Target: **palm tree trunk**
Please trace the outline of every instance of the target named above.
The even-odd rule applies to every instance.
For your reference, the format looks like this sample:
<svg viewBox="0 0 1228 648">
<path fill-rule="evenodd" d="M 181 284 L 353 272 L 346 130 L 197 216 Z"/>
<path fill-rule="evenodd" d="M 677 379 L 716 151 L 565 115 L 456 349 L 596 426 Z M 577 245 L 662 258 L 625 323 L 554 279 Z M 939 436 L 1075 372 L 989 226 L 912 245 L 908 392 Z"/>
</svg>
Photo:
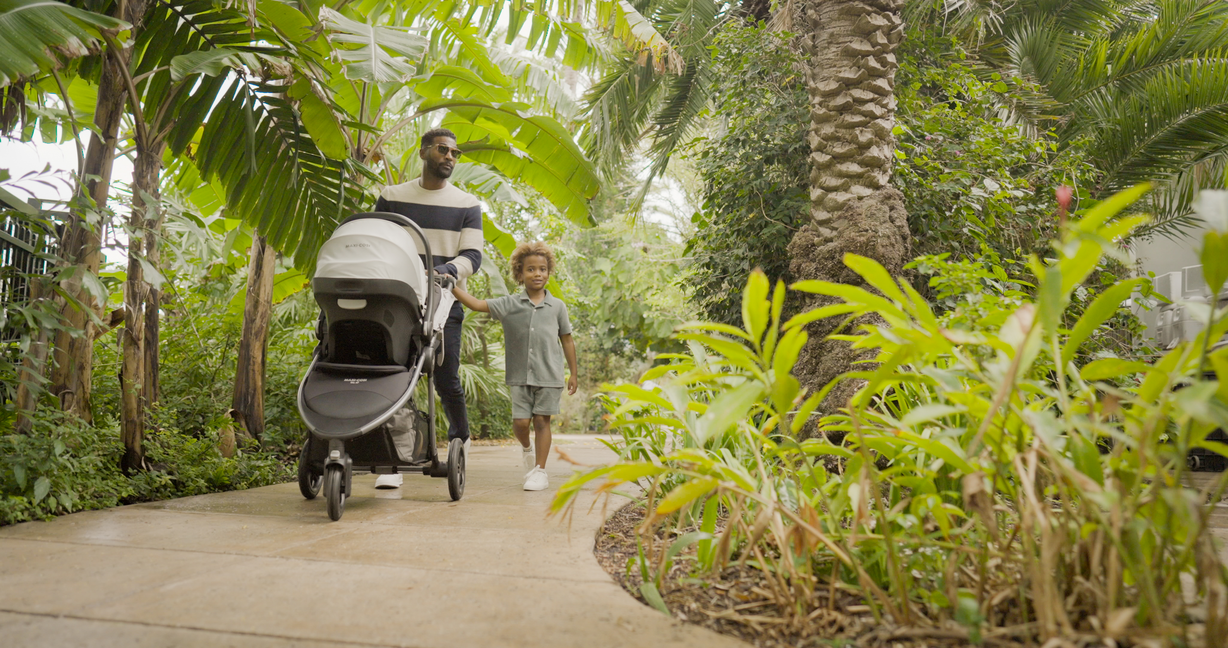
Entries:
<svg viewBox="0 0 1228 648">
<path fill-rule="evenodd" d="M 86 153 L 81 181 L 93 204 L 93 214 L 76 212 L 67 224 L 59 250 L 67 265 L 78 267 L 78 273 L 98 273 L 102 261 L 101 240 L 102 221 L 94 215 L 104 215 L 108 200 L 114 159 L 118 142 L 118 133 L 126 97 L 121 66 L 128 66 L 131 56 L 130 47 L 105 54 L 100 77 L 95 114 L 95 126 Z M 60 312 L 71 327 L 82 332 L 78 337 L 62 331 L 55 335 L 51 383 L 51 392 L 60 398 L 62 407 L 87 421 L 93 419 L 90 404 L 94 326 L 87 312 L 65 302 Z M 106 305 L 87 293 L 78 277 L 65 282 L 64 289 L 78 301 L 87 305 L 99 316 Z M 146 0 L 131 0 L 117 5 L 122 13 L 119 17 L 133 25 L 132 31 L 135 38 L 146 4 Z"/>
<path fill-rule="evenodd" d="M 125 449 L 120 468 L 127 472 L 145 469 L 143 449 L 146 401 L 144 386 L 145 376 L 146 304 L 149 292 L 149 285 L 144 278 L 141 258 L 145 249 L 145 241 L 151 236 L 150 227 L 160 222 L 159 182 L 164 144 L 158 141 L 151 146 L 139 145 L 134 167 L 133 202 L 130 218 L 130 231 L 129 259 L 125 289 L 125 323 L 122 339 L 121 403 L 121 436 Z"/>
<path fill-rule="evenodd" d="M 158 402 L 160 395 L 160 366 L 159 353 L 161 288 L 150 285 L 145 303 L 144 368 L 143 393 L 146 406 L 153 406 Z M 160 264 L 160 247 L 165 216 L 165 210 L 159 209 L 156 217 L 147 230 L 145 244 L 145 256 L 149 263 L 156 267 Z"/>
<path fill-rule="evenodd" d="M 242 335 L 239 349 L 232 405 L 236 420 L 239 424 L 238 432 L 259 441 L 264 432 L 264 414 L 263 405 L 265 374 L 269 327 L 271 320 L 276 254 L 263 236 L 255 236 L 251 247 Z"/>
<path fill-rule="evenodd" d="M 875 259 L 896 276 L 909 259 L 910 237 L 901 194 L 889 185 L 894 152 L 894 76 L 898 65 L 893 52 L 903 37 L 902 0 L 805 0 L 801 9 L 806 35 L 803 39 L 809 58 L 806 81 L 811 104 L 811 126 L 809 131 L 811 220 L 790 242 L 791 271 L 797 280 L 816 279 L 861 285 L 860 278 L 845 267 L 841 259 L 849 252 Z M 845 343 L 826 340 L 837 322 L 819 321 L 810 329 L 810 338 L 795 369 L 798 379 L 812 390 L 820 389 L 862 359 Z M 827 413 L 845 405 L 860 384 L 847 380 L 831 392 L 821 409 Z M 820 299 L 807 306 L 821 306 Z"/>
</svg>

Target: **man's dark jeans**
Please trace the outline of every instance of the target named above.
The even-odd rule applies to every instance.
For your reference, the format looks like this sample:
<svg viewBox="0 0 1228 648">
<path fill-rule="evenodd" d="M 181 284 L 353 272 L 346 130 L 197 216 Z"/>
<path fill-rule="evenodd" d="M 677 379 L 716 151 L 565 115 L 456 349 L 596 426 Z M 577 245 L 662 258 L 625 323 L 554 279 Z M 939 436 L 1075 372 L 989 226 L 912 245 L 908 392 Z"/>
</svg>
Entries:
<svg viewBox="0 0 1228 648">
<path fill-rule="evenodd" d="M 436 367 L 434 376 L 435 386 L 439 394 L 445 414 L 449 422 L 448 439 L 458 438 L 463 441 L 469 439 L 469 431 L 465 398 L 459 375 L 460 358 L 464 309 L 461 303 L 455 302 L 452 308 L 444 328 L 444 359 L 441 366 Z"/>
</svg>

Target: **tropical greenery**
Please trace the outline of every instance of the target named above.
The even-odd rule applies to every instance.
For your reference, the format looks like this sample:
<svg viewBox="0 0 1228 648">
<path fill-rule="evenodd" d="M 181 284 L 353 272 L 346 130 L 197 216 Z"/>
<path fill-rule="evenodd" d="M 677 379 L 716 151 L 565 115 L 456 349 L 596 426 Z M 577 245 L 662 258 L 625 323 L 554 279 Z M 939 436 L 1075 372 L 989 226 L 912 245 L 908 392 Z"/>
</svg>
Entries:
<svg viewBox="0 0 1228 648">
<path fill-rule="evenodd" d="M 1228 602 L 1220 596 L 1226 571 L 1205 521 L 1228 482 L 1218 478 L 1200 494 L 1183 485 L 1187 449 L 1228 450 L 1207 435 L 1228 422 L 1224 383 L 1206 378 L 1206 370 L 1228 371 L 1228 348 L 1209 349 L 1228 329 L 1228 311 L 1205 308 L 1206 328 L 1198 337 L 1148 361 L 1112 356 L 1080 361 L 1080 349 L 1140 288 L 1139 278 L 1112 285 L 1077 318 L 1066 319 L 1073 295 L 1105 255 L 1120 254 L 1112 244 L 1146 219 L 1117 215 L 1147 190 L 1143 185 L 1100 203 L 1063 228 L 1049 261 L 1031 260 L 1038 291 L 980 305 L 978 317 L 938 312 L 907 282 L 897 281 L 871 260 L 851 255 L 844 259 L 874 290 L 816 281 L 794 283 L 796 291 L 832 296 L 835 302 L 782 321 L 786 287 L 754 272 L 743 291 L 742 327 L 698 322 L 679 329 L 691 352 L 673 355 L 643 376 L 644 385 L 614 385 L 607 390 L 612 428 L 621 434 L 619 464 L 580 472 L 556 494 L 555 511 L 566 511 L 586 483 L 603 478 L 606 493 L 632 481 L 644 488 L 648 506 L 637 563 L 643 599 L 663 608 L 659 591 L 672 562 L 686 557 L 697 575 L 717 573 L 738 562 L 762 571 L 768 599 L 786 619 L 803 619 L 835 602 L 835 592 L 855 591 L 879 620 L 910 627 L 954 621 L 969 642 L 1010 628 L 1042 643 L 1056 637 L 1169 637 L 1183 626 L 1182 577 L 1191 577 L 1206 607 L 1208 629 L 1228 621 Z M 824 429 L 844 432 L 844 444 L 795 437 L 825 395 L 806 392 L 789 372 L 807 338 L 806 324 L 825 317 L 853 319 L 869 312 L 881 319 L 840 336 L 875 353 L 876 368 L 848 373 L 865 382 L 842 413 L 825 418 Z M 1216 293 L 1228 279 L 1228 229 L 1208 232 L 1201 243 L 1204 278 Z M 677 530 L 673 538 L 654 533 L 661 526 Z"/>
<path fill-rule="evenodd" d="M 1228 453 L 1211 431 L 1228 423 L 1224 312 L 1197 301 L 1178 304 L 1204 328 L 1161 350 L 1143 318 L 1181 295 L 1160 294 L 1132 254 L 1148 238 L 1192 234 L 1208 287 L 1224 285 L 1228 204 L 1214 190 L 1228 187 L 1228 4 L 1218 0 L 1125 0 L 709 2 L 705 0 L 369 0 L 332 4 L 278 0 L 0 0 L 0 147 L 69 151 L 69 168 L 18 172 L 0 158 L 1 244 L 26 264 L 1 266 L 0 525 L 143 501 L 288 481 L 305 436 L 294 395 L 315 347 L 318 310 L 309 289 L 317 251 L 343 217 L 371 208 L 379 188 L 418 177 L 420 136 L 437 125 L 452 129 L 464 154 L 451 181 L 483 200 L 484 263 L 469 287 L 480 298 L 517 291 L 506 262 L 518 241 L 545 240 L 559 259 L 549 289 L 568 303 L 580 357 L 580 393 L 565 400 L 556 430 L 611 433 L 618 463 L 580 472 L 557 493 L 555 510 L 576 506 L 582 485 L 604 478 L 603 493 L 629 485 L 646 513 L 630 568 L 642 599 L 660 609 L 676 576 L 704 581 L 751 571 L 782 622 L 801 628 L 821 608 L 851 601 L 884 625 L 940 628 L 951 641 L 1197 643 L 1181 588 L 1203 596 L 1203 637 L 1226 636 L 1228 577 L 1206 523 L 1228 480 L 1197 491 L 1187 486 L 1187 452 Z M 477 439 L 510 437 L 501 326 L 473 312 L 464 320 L 461 374 Z"/>
</svg>

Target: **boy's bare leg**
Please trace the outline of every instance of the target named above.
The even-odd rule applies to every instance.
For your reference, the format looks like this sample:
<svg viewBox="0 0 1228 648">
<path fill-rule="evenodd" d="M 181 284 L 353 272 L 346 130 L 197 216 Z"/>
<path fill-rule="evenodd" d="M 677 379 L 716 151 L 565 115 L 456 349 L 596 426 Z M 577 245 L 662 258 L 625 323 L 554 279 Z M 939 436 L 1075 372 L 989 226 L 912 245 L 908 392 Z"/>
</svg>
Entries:
<svg viewBox="0 0 1228 648">
<path fill-rule="evenodd" d="M 530 427 L 531 419 L 513 419 L 513 431 L 515 436 L 523 448 L 527 448 L 531 445 L 530 434 Z"/>
<path fill-rule="evenodd" d="M 550 421 L 551 417 L 548 415 L 534 415 L 533 420 L 533 426 L 535 431 L 536 443 L 536 465 L 541 468 L 544 468 L 548 459 L 551 446 L 551 436 Z"/>
</svg>

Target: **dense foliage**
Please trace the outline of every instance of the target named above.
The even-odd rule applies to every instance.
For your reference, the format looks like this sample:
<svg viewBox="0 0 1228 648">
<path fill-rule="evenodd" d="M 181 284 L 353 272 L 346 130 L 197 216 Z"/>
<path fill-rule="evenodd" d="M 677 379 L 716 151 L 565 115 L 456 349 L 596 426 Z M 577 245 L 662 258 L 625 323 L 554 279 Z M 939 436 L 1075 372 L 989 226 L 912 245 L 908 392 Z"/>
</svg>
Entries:
<svg viewBox="0 0 1228 648">
<path fill-rule="evenodd" d="M 818 281 L 799 282 L 793 289 L 835 298 L 834 303 L 782 321 L 786 288 L 755 272 L 743 292 L 742 327 L 711 323 L 689 325 L 677 336 L 692 346 L 645 374 L 643 384 L 621 384 L 608 391 L 611 425 L 622 435 L 620 463 L 579 473 L 559 490 L 554 509 L 565 510 L 586 483 L 603 478 L 605 491 L 637 481 L 647 492 L 648 517 L 639 532 L 640 556 L 634 564 L 645 600 L 661 607 L 662 578 L 676 560 L 689 560 L 699 576 L 736 564 L 761 569 L 767 598 L 787 621 L 809 618 L 840 590 L 856 592 L 878 621 L 905 626 L 952 622 L 968 642 L 1008 627 L 1024 642 L 1063 638 L 1110 639 L 1125 635 L 1186 642 L 1182 577 L 1190 579 L 1205 607 L 1208 632 L 1228 624 L 1228 600 L 1222 596 L 1227 573 L 1205 522 L 1228 482 L 1220 478 L 1201 493 L 1185 485 L 1186 452 L 1193 447 L 1228 452 L 1207 435 L 1228 423 L 1228 388 L 1203 372 L 1228 373 L 1228 346 L 1212 351 L 1212 343 L 1228 331 L 1228 310 L 1202 309 L 1207 330 L 1158 357 L 1081 359 L 1078 352 L 1137 292 L 1141 279 L 1114 284 L 1077 316 L 1065 321 L 1074 293 L 1118 240 L 1145 219 L 1114 216 L 1146 189 L 1142 187 L 1097 205 L 1062 229 L 1048 260 L 1030 259 L 1038 297 L 1017 293 L 1007 299 L 976 304 L 976 318 L 957 307 L 942 316 L 907 282 L 892 278 L 875 262 L 850 254 L 844 261 L 875 290 Z M 863 385 L 844 412 L 823 418 L 823 430 L 844 433 L 841 446 L 821 438 L 798 442 L 795 435 L 825 394 L 804 392 L 789 373 L 806 339 L 805 323 L 828 317 L 857 317 L 872 313 L 879 319 L 840 336 L 876 353 L 877 366 L 843 376 Z M 1214 293 L 1228 281 L 1227 221 L 1202 240 L 1203 274 Z M 678 531 L 660 543 L 654 531 L 663 525 Z"/>
<path fill-rule="evenodd" d="M 705 191 L 703 207 L 694 215 L 695 235 L 687 242 L 687 252 L 693 256 L 693 268 L 687 282 L 693 286 L 693 299 L 705 318 L 726 323 L 737 322 L 740 310 L 739 290 L 751 270 L 760 268 L 772 279 L 790 280 L 787 244 L 809 216 L 808 167 L 809 146 L 805 137 L 808 126 L 808 96 L 797 69 L 798 55 L 787 34 L 772 33 L 766 26 L 734 21 L 727 24 L 716 37 L 714 67 L 717 83 L 714 113 L 718 116 L 716 134 L 692 144 Z"/>
</svg>

